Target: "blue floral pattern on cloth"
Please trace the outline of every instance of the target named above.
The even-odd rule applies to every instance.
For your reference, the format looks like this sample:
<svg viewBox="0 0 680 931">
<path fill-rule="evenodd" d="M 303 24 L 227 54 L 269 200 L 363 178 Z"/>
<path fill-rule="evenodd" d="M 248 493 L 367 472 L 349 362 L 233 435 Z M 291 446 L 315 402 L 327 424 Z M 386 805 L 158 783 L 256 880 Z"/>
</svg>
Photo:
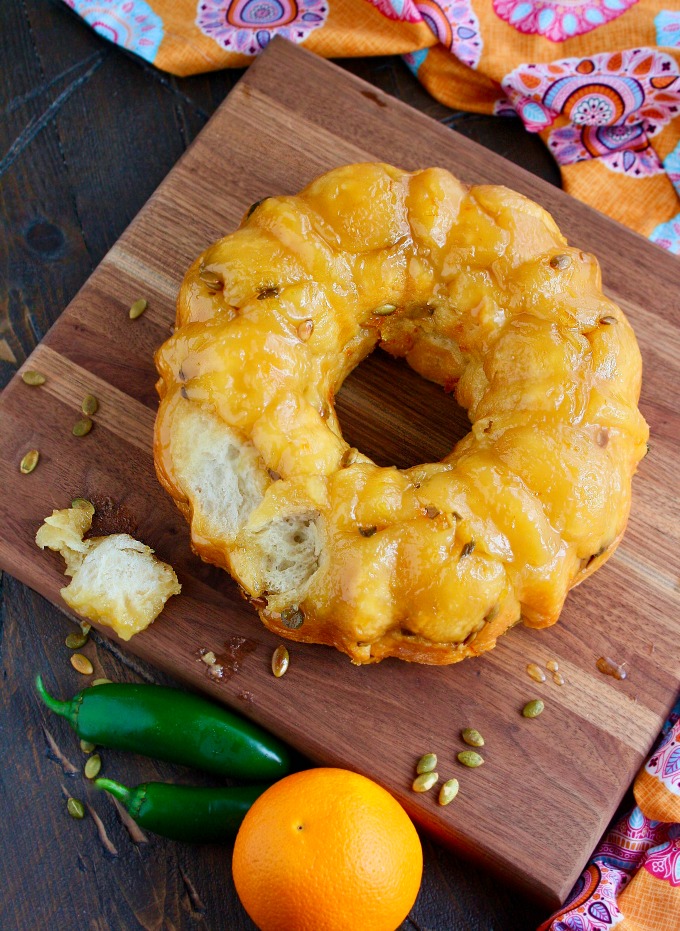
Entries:
<svg viewBox="0 0 680 931">
<path fill-rule="evenodd" d="M 674 149 L 664 160 L 663 166 L 670 180 L 673 185 L 678 196 L 680 199 L 680 142 Z"/>
<path fill-rule="evenodd" d="M 680 11 L 669 11 L 664 10 L 659 13 L 654 20 L 656 32 L 657 45 L 675 48 L 680 48 Z"/>
<path fill-rule="evenodd" d="M 414 75 L 417 76 L 418 72 L 428 53 L 428 48 L 403 55 L 404 62 Z"/>
<path fill-rule="evenodd" d="M 164 34 L 163 21 L 144 0 L 65 0 L 66 4 L 79 15 L 102 37 L 153 63 Z"/>
<path fill-rule="evenodd" d="M 294 43 L 302 43 L 312 31 L 324 25 L 329 9 L 327 0 L 198 0 L 196 23 L 203 33 L 211 38 L 227 51 L 250 56 L 256 55 L 266 47 L 274 36 L 278 35 Z"/>
<path fill-rule="evenodd" d="M 660 223 L 650 234 L 649 238 L 663 249 L 666 249 L 674 255 L 680 255 L 680 213 L 668 220 L 664 223 Z"/>
</svg>

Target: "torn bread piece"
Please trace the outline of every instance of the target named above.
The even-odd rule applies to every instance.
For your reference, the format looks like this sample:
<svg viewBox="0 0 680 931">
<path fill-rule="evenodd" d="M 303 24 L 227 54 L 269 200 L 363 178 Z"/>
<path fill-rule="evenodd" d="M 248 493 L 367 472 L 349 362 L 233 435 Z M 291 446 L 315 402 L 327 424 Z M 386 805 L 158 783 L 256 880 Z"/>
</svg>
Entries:
<svg viewBox="0 0 680 931">
<path fill-rule="evenodd" d="M 135 634 L 147 628 L 160 613 L 169 597 L 180 593 L 181 587 L 172 567 L 156 558 L 152 549 L 127 534 L 120 534 L 82 539 L 90 528 L 93 514 L 88 510 L 77 507 L 54 511 L 37 531 L 36 542 L 41 549 L 48 548 L 61 553 L 66 562 L 65 574 L 73 579 L 60 593 L 65 602 L 75 612 L 97 623 L 112 627 L 121 639 L 128 640 Z"/>
</svg>

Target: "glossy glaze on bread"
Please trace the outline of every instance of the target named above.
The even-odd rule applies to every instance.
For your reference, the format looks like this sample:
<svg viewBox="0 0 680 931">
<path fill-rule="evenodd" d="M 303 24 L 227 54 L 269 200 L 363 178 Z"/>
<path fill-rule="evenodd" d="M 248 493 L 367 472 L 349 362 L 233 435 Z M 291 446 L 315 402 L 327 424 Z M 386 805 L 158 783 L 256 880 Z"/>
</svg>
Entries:
<svg viewBox="0 0 680 931">
<path fill-rule="evenodd" d="M 539 628 L 556 622 L 568 590 L 610 555 L 624 531 L 630 507 L 631 479 L 646 447 L 648 429 L 637 408 L 642 367 L 635 337 L 621 310 L 602 294 L 598 261 L 566 243 L 552 218 L 540 206 L 501 186 L 466 187 L 441 168 L 408 173 L 384 164 L 362 164 L 335 169 L 295 196 L 267 198 L 246 215 L 239 230 L 209 247 L 189 269 L 179 294 L 176 332 L 157 353 L 161 403 L 156 425 L 155 458 L 160 479 L 190 522 L 193 546 L 203 558 L 227 569 L 252 599 L 267 627 L 290 639 L 334 645 L 360 664 L 395 656 L 411 661 L 445 664 L 482 652 L 519 619 Z M 377 346 L 405 359 L 416 371 L 452 392 L 469 414 L 472 430 L 443 461 L 402 470 L 379 467 L 343 440 L 332 401 L 347 374 Z"/>
</svg>

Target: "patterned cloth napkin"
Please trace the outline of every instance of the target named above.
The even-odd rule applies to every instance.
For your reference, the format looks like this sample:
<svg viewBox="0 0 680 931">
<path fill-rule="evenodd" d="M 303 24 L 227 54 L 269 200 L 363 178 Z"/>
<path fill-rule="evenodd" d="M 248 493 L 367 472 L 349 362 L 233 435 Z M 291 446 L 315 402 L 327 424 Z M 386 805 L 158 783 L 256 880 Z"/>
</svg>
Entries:
<svg viewBox="0 0 680 931">
<path fill-rule="evenodd" d="M 483 113 L 520 115 L 528 132 L 539 133 L 561 168 L 564 190 L 680 255 L 680 0 L 63 0 L 100 34 L 169 72 L 182 75 L 248 64 L 278 34 L 328 58 L 403 53 L 408 66 L 434 96 L 450 107 Z"/>
<path fill-rule="evenodd" d="M 542 925 L 539 931 L 607 931 L 615 927 L 619 931 L 680 931 L 680 699 L 677 704 L 663 730 L 659 744 L 635 780 L 634 793 L 637 807 L 612 825 L 589 862 L 563 909 Z"/>
<path fill-rule="evenodd" d="M 326 57 L 404 54 L 407 65 L 435 97 L 454 108 L 499 115 L 520 115 L 528 131 L 540 133 L 561 168 L 565 190 L 680 255 L 680 0 L 148 0 L 63 0 L 101 35 L 169 72 L 182 75 L 246 65 L 278 34 Z M 610 829 L 562 910 L 540 928 L 545 931 L 680 931 L 680 701 L 664 730 L 663 740 L 635 781 L 636 808 Z"/>
</svg>

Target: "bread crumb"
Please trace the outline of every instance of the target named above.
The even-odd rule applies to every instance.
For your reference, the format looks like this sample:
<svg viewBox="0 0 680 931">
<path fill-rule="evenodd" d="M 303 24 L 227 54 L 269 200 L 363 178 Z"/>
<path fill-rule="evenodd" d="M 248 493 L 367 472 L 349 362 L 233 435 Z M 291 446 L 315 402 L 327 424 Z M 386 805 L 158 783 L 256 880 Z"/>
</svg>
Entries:
<svg viewBox="0 0 680 931">
<path fill-rule="evenodd" d="M 127 641 L 135 634 L 147 628 L 160 613 L 169 597 L 180 593 L 181 586 L 172 567 L 155 557 L 152 549 L 127 534 L 120 534 L 82 539 L 92 525 L 92 514 L 85 508 L 70 508 L 53 511 L 36 533 L 36 544 L 42 549 L 48 548 L 61 553 L 66 562 L 65 574 L 72 577 L 71 582 L 60 593 L 67 605 L 77 613 L 93 621 L 113 628 L 120 638 Z"/>
</svg>

